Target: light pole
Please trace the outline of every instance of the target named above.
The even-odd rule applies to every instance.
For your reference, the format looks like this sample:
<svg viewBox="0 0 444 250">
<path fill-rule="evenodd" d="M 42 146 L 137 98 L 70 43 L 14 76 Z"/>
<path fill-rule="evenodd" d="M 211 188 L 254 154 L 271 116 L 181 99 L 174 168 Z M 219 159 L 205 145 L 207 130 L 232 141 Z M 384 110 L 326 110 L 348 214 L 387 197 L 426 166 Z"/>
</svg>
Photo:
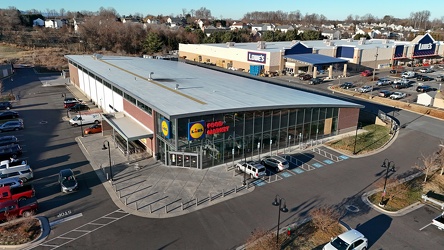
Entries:
<svg viewBox="0 0 444 250">
<path fill-rule="evenodd" d="M 354 156 L 356 153 L 357 137 L 359 127 L 362 126 L 361 122 L 358 122 L 357 124 L 355 136 L 355 140 L 354 145 L 353 152 Z"/>
<path fill-rule="evenodd" d="M 79 109 L 79 116 L 80 122 L 81 136 L 84 137 L 83 124 L 83 122 L 80 107 Z"/>
<path fill-rule="evenodd" d="M 382 162 L 384 163 L 380 166 L 386 169 L 385 180 L 383 190 L 383 192 L 381 196 L 381 200 L 379 204 L 379 206 L 385 206 L 384 201 L 384 200 L 386 193 L 386 186 L 388 177 L 388 173 L 391 172 L 395 172 L 395 163 L 392 161 L 388 161 L 390 160 L 386 159 Z"/>
<path fill-rule="evenodd" d="M 243 178 L 243 186 L 247 185 L 246 184 L 246 177 L 247 163 L 246 159 L 245 146 L 245 142 L 243 146 L 244 161 L 244 165 Z"/>
<path fill-rule="evenodd" d="M 280 243 L 279 242 L 279 238 L 280 220 L 280 215 L 281 211 L 284 212 L 288 212 L 288 210 L 286 206 L 286 200 L 278 195 L 276 195 L 274 200 L 272 204 L 272 205 L 277 206 L 279 207 L 278 216 L 278 220 L 276 236 L 276 244 Z"/>
<path fill-rule="evenodd" d="M 111 157 L 110 144 L 108 140 L 105 140 L 103 143 L 102 151 L 103 150 L 104 150 L 108 149 L 109 159 L 109 168 L 110 176 L 109 180 L 113 181 L 113 175 L 112 168 Z"/>
<path fill-rule="evenodd" d="M 376 47 L 375 62 L 375 66 L 373 72 L 373 80 L 371 81 L 375 81 L 375 72 L 377 68 L 377 63 L 378 53 L 378 49 L 380 48 Z"/>
</svg>

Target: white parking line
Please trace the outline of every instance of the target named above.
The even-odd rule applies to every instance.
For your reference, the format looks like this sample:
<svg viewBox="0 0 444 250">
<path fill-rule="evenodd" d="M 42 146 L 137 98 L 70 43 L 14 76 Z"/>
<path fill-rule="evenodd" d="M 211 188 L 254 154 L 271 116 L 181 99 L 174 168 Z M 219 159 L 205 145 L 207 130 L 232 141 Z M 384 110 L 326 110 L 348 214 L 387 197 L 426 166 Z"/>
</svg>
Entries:
<svg viewBox="0 0 444 250">
<path fill-rule="evenodd" d="M 124 218 L 130 215 L 122 210 L 118 210 L 114 211 L 92 221 L 78 227 L 61 235 L 56 237 L 41 244 L 39 246 L 49 247 L 52 249 L 56 249 L 61 247 L 75 240 L 79 239 L 84 236 L 97 230 L 112 223 Z M 65 236 L 68 234 L 72 232 L 80 232 L 85 233 L 75 238 L 67 237 Z M 81 228 L 87 225 L 96 225 L 100 226 L 92 230 L 83 230 L 79 229 Z M 58 239 L 65 239 L 69 240 L 65 242 L 60 244 L 55 245 L 50 243 Z M 103 224 L 95 222 L 104 218 L 109 219 L 111 219 L 111 221 L 107 223 Z M 124 215 L 118 218 L 113 217 L 109 217 L 114 213 L 123 213 Z M 57 225 L 67 220 L 70 217 L 68 217 L 57 221 Z M 76 215 L 78 216 L 76 218 L 81 216 Z M 69 220 L 72 219 L 71 217 Z M 69 216 L 72 217 L 74 216 Z"/>
</svg>

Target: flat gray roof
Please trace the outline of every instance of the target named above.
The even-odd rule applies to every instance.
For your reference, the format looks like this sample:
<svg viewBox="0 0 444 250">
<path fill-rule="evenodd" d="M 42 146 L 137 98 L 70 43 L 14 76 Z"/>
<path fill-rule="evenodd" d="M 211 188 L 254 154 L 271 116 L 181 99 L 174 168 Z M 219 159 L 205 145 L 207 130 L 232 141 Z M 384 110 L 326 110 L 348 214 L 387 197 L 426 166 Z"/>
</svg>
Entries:
<svg viewBox="0 0 444 250">
<path fill-rule="evenodd" d="M 315 94 L 242 77 L 187 64 L 182 62 L 134 57 L 104 56 L 100 59 L 96 59 L 91 55 L 66 55 L 65 57 L 106 80 L 149 106 L 169 119 L 225 112 L 235 112 L 251 110 L 316 107 L 344 107 L 361 108 L 361 105 Z M 149 74 L 153 73 L 150 80 Z"/>
</svg>

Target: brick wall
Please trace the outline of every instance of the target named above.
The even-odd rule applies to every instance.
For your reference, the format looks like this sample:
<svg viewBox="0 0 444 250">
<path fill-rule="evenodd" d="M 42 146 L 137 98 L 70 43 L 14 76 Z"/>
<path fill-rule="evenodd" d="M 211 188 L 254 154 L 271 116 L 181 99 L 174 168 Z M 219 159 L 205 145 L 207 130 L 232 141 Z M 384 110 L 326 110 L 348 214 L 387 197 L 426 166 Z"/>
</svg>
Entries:
<svg viewBox="0 0 444 250">
<path fill-rule="evenodd" d="M 151 130 L 151 131 L 155 132 L 154 125 L 155 121 L 154 120 L 154 110 L 153 112 L 153 116 L 150 115 L 143 110 L 139 108 L 132 103 L 125 99 L 123 99 L 123 106 L 126 113 L 127 113 L 142 124 Z M 147 139 L 145 145 L 146 143 L 147 148 L 151 149 L 151 151 L 154 151 L 153 146 L 154 148 L 154 143 L 152 143 L 152 140 L 155 140 L 155 134 L 154 134 L 152 139 Z"/>
<path fill-rule="evenodd" d="M 347 132 L 355 129 L 358 121 L 359 115 L 359 108 L 340 108 L 339 111 L 338 128 L 340 132 Z"/>
</svg>

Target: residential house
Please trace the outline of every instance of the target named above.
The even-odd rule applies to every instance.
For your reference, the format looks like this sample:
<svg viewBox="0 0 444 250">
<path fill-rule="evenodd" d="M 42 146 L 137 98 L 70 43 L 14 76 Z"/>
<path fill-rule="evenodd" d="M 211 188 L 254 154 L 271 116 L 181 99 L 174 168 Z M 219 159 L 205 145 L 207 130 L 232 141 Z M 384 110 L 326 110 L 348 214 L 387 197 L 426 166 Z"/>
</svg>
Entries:
<svg viewBox="0 0 444 250">
<path fill-rule="evenodd" d="M 186 23 L 186 19 L 182 17 L 173 18 L 169 17 L 168 16 L 167 23 L 171 26 L 169 27 L 174 27 L 178 26 L 179 27 L 183 27 Z"/>
<path fill-rule="evenodd" d="M 337 40 L 341 39 L 341 32 L 339 30 L 325 29 L 321 31 L 321 35 L 330 39 L 331 40 Z"/>
<path fill-rule="evenodd" d="M 235 22 L 230 26 L 230 30 L 238 30 L 247 29 L 248 26 L 245 23 L 241 22 Z"/>
<path fill-rule="evenodd" d="M 121 22 L 125 24 L 134 23 L 140 23 L 140 21 L 136 18 L 128 17 L 124 17 L 126 18 L 122 18 L 121 21 Z"/>
<path fill-rule="evenodd" d="M 45 26 L 45 21 L 40 18 L 36 18 L 38 19 L 33 20 L 33 26 L 37 26 L 41 27 Z"/>
<path fill-rule="evenodd" d="M 48 19 L 50 20 L 45 20 L 45 27 L 48 28 L 53 28 L 57 29 L 63 27 L 64 24 L 62 20 L 58 19 Z"/>
<path fill-rule="evenodd" d="M 292 31 L 296 29 L 293 26 L 289 25 L 279 25 L 275 27 L 275 30 L 279 30 L 284 33 L 286 33 L 288 31 Z"/>
<path fill-rule="evenodd" d="M 75 33 L 78 33 L 79 27 L 82 23 L 84 23 L 85 20 L 82 18 L 73 18 L 73 22 L 74 30 Z"/>
</svg>

